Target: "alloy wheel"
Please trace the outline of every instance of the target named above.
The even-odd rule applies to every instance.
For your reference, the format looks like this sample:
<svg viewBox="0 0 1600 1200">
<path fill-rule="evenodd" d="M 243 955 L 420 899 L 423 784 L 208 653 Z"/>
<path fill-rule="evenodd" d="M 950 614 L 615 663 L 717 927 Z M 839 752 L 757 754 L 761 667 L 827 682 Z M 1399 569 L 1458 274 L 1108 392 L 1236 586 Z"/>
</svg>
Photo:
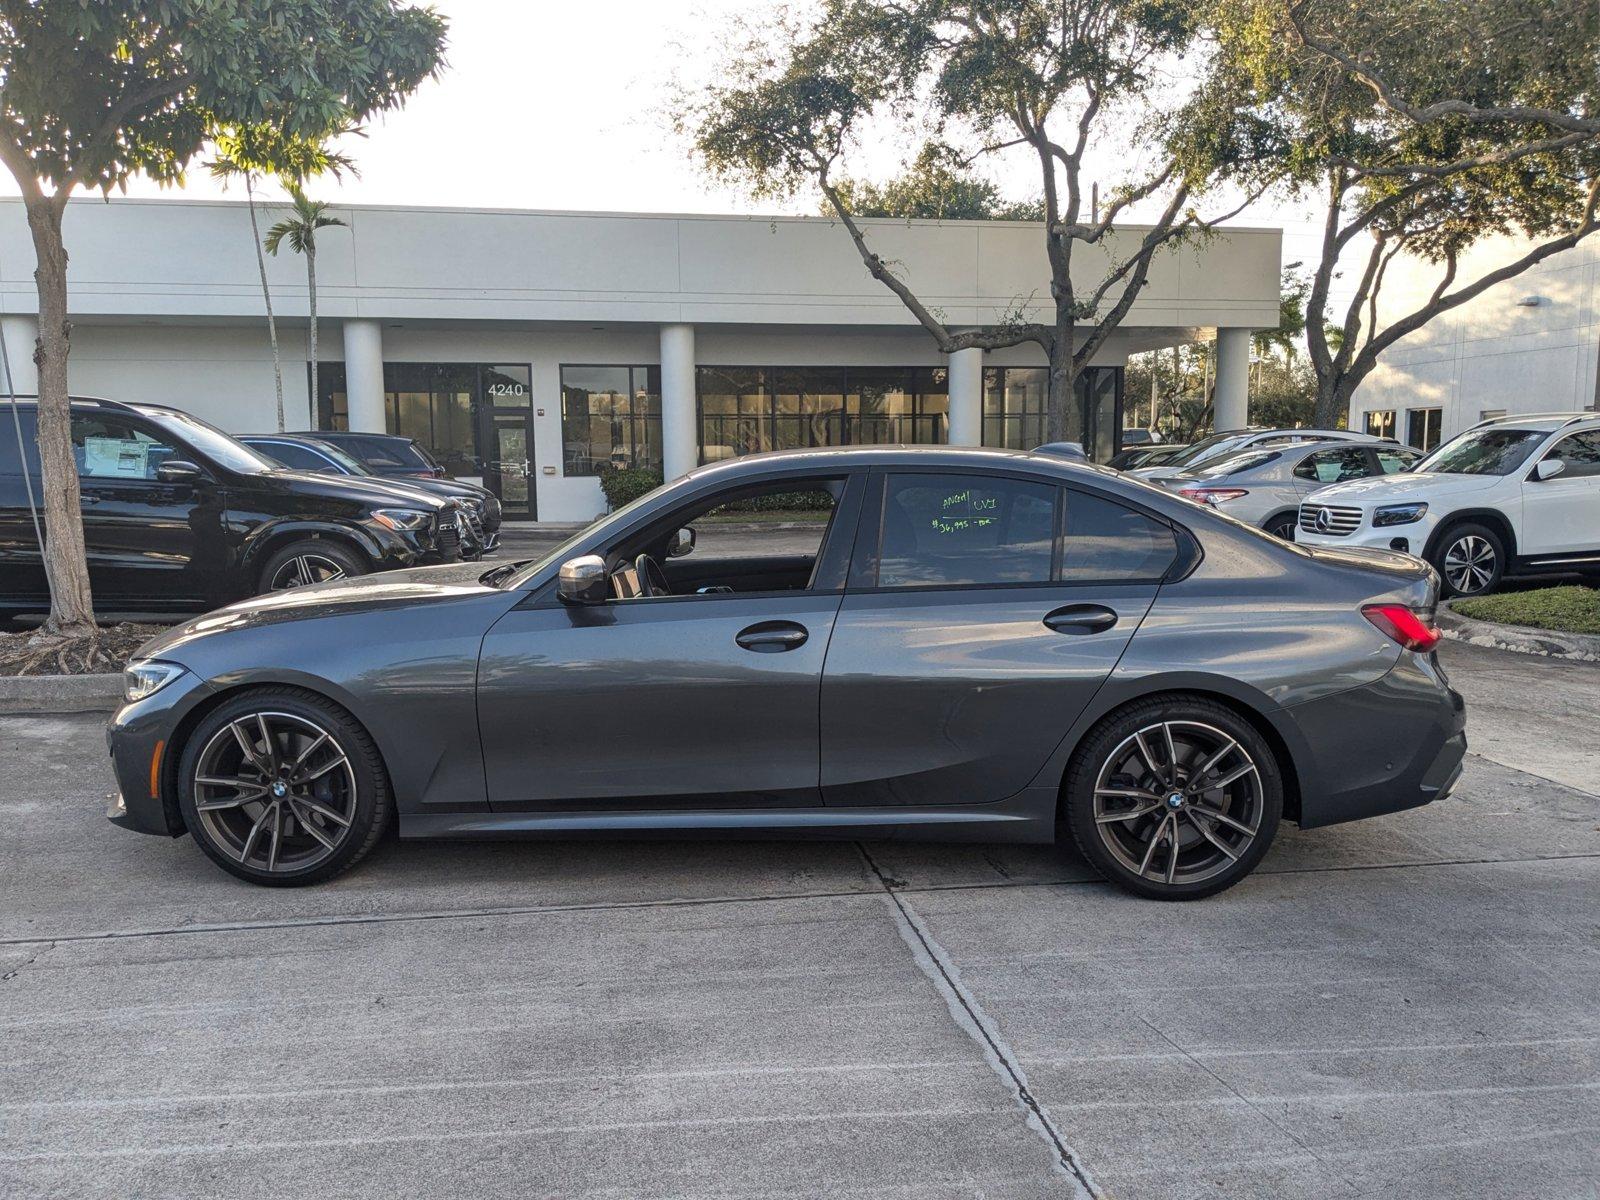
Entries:
<svg viewBox="0 0 1600 1200">
<path fill-rule="evenodd" d="M 287 560 L 274 572 L 267 590 L 280 590 L 346 578 L 347 572 L 342 565 L 330 557 L 313 553 L 302 553 Z"/>
<path fill-rule="evenodd" d="M 1451 588 L 1459 594 L 1469 594 L 1484 590 L 1493 579 L 1496 565 L 1496 551 L 1491 543 L 1476 534 L 1468 534 L 1455 541 L 1447 550 L 1443 560 L 1443 572 Z"/>
<path fill-rule="evenodd" d="M 303 717 L 280 712 L 259 712 L 242 715 L 215 732 L 197 757 L 193 779 L 194 807 L 212 843 L 243 866 L 274 873 L 298 872 L 314 866 L 336 852 L 349 834 L 356 815 L 357 792 L 355 776 L 349 757 L 330 731 Z"/>
<path fill-rule="evenodd" d="M 1140 878 L 1170 885 L 1199 883 L 1219 875 L 1239 860 L 1256 840 L 1264 813 L 1264 793 L 1260 772 L 1250 754 L 1234 737 L 1212 726 L 1194 721 L 1161 721 L 1145 726 L 1122 741 L 1108 756 L 1096 778 L 1093 801 L 1094 826 L 1106 848 L 1117 861 Z"/>
</svg>

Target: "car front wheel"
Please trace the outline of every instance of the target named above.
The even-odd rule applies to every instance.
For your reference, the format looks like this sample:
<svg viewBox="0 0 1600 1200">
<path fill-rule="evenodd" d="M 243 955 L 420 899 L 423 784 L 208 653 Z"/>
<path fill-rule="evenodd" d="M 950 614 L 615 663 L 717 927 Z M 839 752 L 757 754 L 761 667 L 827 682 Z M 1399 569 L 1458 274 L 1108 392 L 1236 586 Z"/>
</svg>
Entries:
<svg viewBox="0 0 1600 1200">
<path fill-rule="evenodd" d="M 346 870 L 367 853 L 387 828 L 391 807 L 387 777 L 372 738 L 344 711 L 316 694 L 292 687 L 251 691 L 221 705 L 202 720 L 187 741 L 179 765 L 179 804 L 186 826 L 202 849 L 228 872 L 251 882 L 269 885 L 297 885 L 323 881 Z"/>
<path fill-rule="evenodd" d="M 1493 530 L 1479 524 L 1462 524 L 1447 530 L 1429 557 L 1432 564 L 1441 574 L 1446 597 L 1469 597 L 1492 591 L 1502 579 L 1505 563 L 1505 551 L 1500 538 Z"/>
<path fill-rule="evenodd" d="M 1280 819 L 1283 799 L 1282 774 L 1274 751 L 1251 724 L 1229 708 L 1201 697 L 1173 696 L 1141 701 L 1114 714 L 1090 732 L 1075 757 L 1066 782 L 1065 821 L 1080 851 L 1108 880 L 1137 895 L 1164 900 L 1198 899 L 1229 888 L 1250 873 L 1269 849 Z"/>
<path fill-rule="evenodd" d="M 273 553 L 262 570 L 259 591 L 263 593 L 365 575 L 371 567 L 361 554 L 335 541 L 324 539 L 306 539 L 292 543 Z"/>
<path fill-rule="evenodd" d="M 1265 531 L 1281 539 L 1288 541 L 1295 541 L 1296 519 L 1295 514 L 1285 514 L 1274 518 L 1264 526 Z"/>
</svg>

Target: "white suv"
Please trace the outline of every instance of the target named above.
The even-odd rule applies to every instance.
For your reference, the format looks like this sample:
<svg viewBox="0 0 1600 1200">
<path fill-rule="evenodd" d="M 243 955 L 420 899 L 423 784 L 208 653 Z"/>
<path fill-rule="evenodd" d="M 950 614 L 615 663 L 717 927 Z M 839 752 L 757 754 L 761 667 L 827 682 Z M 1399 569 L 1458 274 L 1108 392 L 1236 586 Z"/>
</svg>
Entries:
<svg viewBox="0 0 1600 1200">
<path fill-rule="evenodd" d="M 1600 414 L 1589 412 L 1499 418 L 1481 423 L 1436 449 L 1410 472 L 1337 484 L 1316 491 L 1301 504 L 1296 541 L 1315 545 L 1372 547 L 1404 551 L 1424 558 L 1442 573 L 1446 595 L 1471 596 L 1491 590 L 1505 574 L 1561 571 L 1600 572 Z"/>
</svg>

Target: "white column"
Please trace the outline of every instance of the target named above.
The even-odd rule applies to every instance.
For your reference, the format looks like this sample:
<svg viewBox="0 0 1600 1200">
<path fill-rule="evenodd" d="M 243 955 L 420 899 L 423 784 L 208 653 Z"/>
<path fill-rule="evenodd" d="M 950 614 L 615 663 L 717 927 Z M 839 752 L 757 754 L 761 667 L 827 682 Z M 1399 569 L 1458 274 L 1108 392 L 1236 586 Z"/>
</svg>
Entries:
<svg viewBox="0 0 1600 1200">
<path fill-rule="evenodd" d="M 982 442 L 982 423 L 984 351 L 978 348 L 966 348 L 949 354 L 948 396 L 949 410 L 949 444 L 955 446 L 980 446 Z"/>
<path fill-rule="evenodd" d="M 381 327 L 377 321 L 366 319 L 346 319 L 343 324 L 344 350 L 349 429 L 356 432 L 387 433 L 383 371 L 383 353 Z"/>
<path fill-rule="evenodd" d="M 1251 332 L 1248 328 L 1218 328 L 1217 345 L 1213 429 L 1220 431 L 1244 428 L 1248 423 L 1248 381 Z"/>
<path fill-rule="evenodd" d="M 664 479 L 670 481 L 692 470 L 698 463 L 696 376 L 693 324 L 662 324 L 660 330 L 661 394 Z"/>
<path fill-rule="evenodd" d="M 38 321 L 34 315 L 14 314 L 0 317 L 0 332 L 3 332 L 6 356 L 11 372 L 9 385 L 17 395 L 36 395 L 38 383 L 37 369 L 33 359 L 38 335 Z M 0 389 L 8 383 L 0 376 Z"/>
</svg>

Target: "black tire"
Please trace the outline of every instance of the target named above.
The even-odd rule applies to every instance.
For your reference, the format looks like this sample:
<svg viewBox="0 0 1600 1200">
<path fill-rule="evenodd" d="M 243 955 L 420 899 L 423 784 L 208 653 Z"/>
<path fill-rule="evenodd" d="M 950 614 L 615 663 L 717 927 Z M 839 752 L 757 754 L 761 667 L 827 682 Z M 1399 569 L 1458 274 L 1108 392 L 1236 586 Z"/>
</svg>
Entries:
<svg viewBox="0 0 1600 1200">
<path fill-rule="evenodd" d="M 258 592 L 262 594 L 310 583 L 364 575 L 371 571 L 371 563 L 356 550 L 336 540 L 324 538 L 298 540 L 282 547 L 271 555 L 262 569 L 258 582 Z"/>
<path fill-rule="evenodd" d="M 222 869 L 249 882 L 270 886 L 297 886 L 323 882 L 350 868 L 370 851 L 390 824 L 393 805 L 387 774 L 375 744 L 362 726 L 340 707 L 307 689 L 274 686 L 242 693 L 209 712 L 187 738 L 178 765 L 179 804 L 185 824 L 196 842 Z M 307 784 L 294 783 L 296 776 L 264 769 L 269 744 L 273 766 L 299 756 L 317 777 Z M 320 749 L 301 755 L 318 733 L 326 735 Z M 254 754 L 247 757 L 240 732 L 254 745 Z M 241 786 L 216 781 L 232 775 Z M 281 793 L 273 791 L 280 780 L 286 785 Z M 335 754 L 344 760 L 329 767 Z"/>
<path fill-rule="evenodd" d="M 1169 901 L 1201 899 L 1229 888 L 1247 876 L 1266 854 L 1275 835 L 1283 808 L 1282 769 L 1275 752 L 1251 723 L 1226 706 L 1201 696 L 1175 694 L 1138 701 L 1110 714 L 1092 729 L 1077 749 L 1067 773 L 1063 796 L 1064 820 L 1081 854 L 1109 881 L 1138 896 Z M 1224 750 L 1202 777 L 1198 772 L 1218 746 Z M 1165 733 L 1171 733 L 1177 771 L 1172 773 Z M 1151 730 L 1164 731 L 1152 741 Z M 1224 786 L 1206 788 L 1207 780 Z"/>
<path fill-rule="evenodd" d="M 1297 515 L 1293 513 L 1276 515 L 1263 526 L 1264 531 L 1275 536 L 1287 541 L 1294 541 L 1297 524 Z"/>
<path fill-rule="evenodd" d="M 1488 526 L 1474 522 L 1463 522 L 1448 527 L 1436 539 L 1427 559 L 1441 575 L 1441 598 L 1478 596 L 1493 591 L 1503 579 L 1506 563 L 1506 550 L 1500 534 Z"/>
</svg>

